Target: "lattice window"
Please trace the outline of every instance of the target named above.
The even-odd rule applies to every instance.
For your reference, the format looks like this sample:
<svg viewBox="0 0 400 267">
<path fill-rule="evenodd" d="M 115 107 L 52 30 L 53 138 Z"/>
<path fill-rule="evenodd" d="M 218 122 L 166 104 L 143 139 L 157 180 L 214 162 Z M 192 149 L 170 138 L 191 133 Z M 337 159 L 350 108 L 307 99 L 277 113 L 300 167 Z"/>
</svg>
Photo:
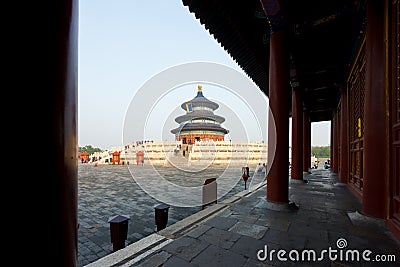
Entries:
<svg viewBox="0 0 400 267">
<path fill-rule="evenodd" d="M 365 52 L 365 41 L 360 48 L 359 53 L 354 63 L 354 66 L 348 80 L 349 106 L 349 121 L 350 161 L 350 166 L 349 181 L 360 194 L 362 194 L 363 182 L 363 150 L 364 120 L 364 110 L 365 88 L 366 55 Z"/>
<path fill-rule="evenodd" d="M 364 134 L 363 120 L 364 116 L 364 110 L 365 88 L 365 61 L 366 63 L 365 54 L 365 50 L 366 49 L 362 48 L 349 82 L 350 100 L 350 107 L 351 105 L 350 114 L 350 136 L 353 140 L 359 138 L 361 138 Z"/>
</svg>

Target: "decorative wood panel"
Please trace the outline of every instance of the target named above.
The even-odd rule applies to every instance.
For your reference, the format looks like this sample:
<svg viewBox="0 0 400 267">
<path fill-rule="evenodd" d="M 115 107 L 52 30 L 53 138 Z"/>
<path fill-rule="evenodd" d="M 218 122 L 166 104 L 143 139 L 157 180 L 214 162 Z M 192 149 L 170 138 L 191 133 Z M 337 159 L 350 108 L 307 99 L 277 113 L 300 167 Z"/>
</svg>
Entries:
<svg viewBox="0 0 400 267">
<path fill-rule="evenodd" d="M 392 58 L 391 73 L 392 78 L 391 87 L 391 127 L 392 131 L 391 136 L 391 168 L 392 180 L 391 185 L 392 191 L 391 210 L 391 214 L 394 220 L 400 225 L 400 46 L 400 1 L 392 1 L 392 14 L 391 18 L 392 32 L 392 50 L 391 48 L 392 53 L 391 58 Z"/>
<path fill-rule="evenodd" d="M 363 151 L 364 121 L 364 107 L 365 85 L 365 70 L 366 64 L 365 43 L 364 41 L 360 48 L 359 53 L 354 63 L 351 73 L 350 73 L 347 86 L 349 98 L 349 130 L 350 152 L 349 179 L 349 184 L 361 197 L 363 188 Z"/>
<path fill-rule="evenodd" d="M 336 147 L 337 145 L 337 150 L 338 156 L 336 157 L 337 161 L 336 163 L 337 165 L 337 170 L 339 174 L 340 172 L 341 165 L 340 167 L 341 148 L 340 136 L 341 130 L 341 102 L 338 103 L 336 115 L 337 119 L 336 126 L 337 142 Z"/>
</svg>

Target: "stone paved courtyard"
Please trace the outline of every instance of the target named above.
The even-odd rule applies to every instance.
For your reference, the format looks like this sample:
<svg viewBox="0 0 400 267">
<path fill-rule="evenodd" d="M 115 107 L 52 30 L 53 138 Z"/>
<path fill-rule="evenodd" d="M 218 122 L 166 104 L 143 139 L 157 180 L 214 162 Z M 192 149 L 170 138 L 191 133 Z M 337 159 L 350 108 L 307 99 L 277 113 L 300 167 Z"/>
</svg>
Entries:
<svg viewBox="0 0 400 267">
<path fill-rule="evenodd" d="M 138 174 L 147 181 L 149 187 L 161 190 L 159 182 L 154 176 L 154 170 L 152 166 L 145 166 L 130 165 L 131 173 L 127 165 L 101 165 L 97 166 L 86 164 L 80 164 L 78 171 L 78 221 L 79 225 L 78 234 L 78 266 L 84 266 L 105 256 L 112 253 L 112 245 L 110 237 L 110 226 L 108 222 L 109 218 L 119 214 L 129 216 L 128 233 L 126 245 L 133 243 L 151 234 L 156 232 L 154 205 L 159 204 L 158 200 L 149 195 L 136 183 L 131 174 Z M 189 173 L 172 167 L 160 167 L 156 167 L 156 172 L 165 179 L 185 186 L 200 186 L 207 178 L 218 178 L 227 169 L 224 167 L 210 167 L 200 172 L 193 172 Z M 171 206 L 169 210 L 168 226 L 201 210 L 200 202 L 199 206 L 185 207 Z M 243 190 L 245 185 L 241 177 L 241 167 L 233 167 L 228 174 L 234 176 L 232 185 L 233 189 L 218 200 L 221 201 Z M 259 178 L 261 182 L 264 176 L 256 174 L 253 179 Z M 253 174 L 255 168 L 250 168 L 250 178 Z M 247 186 L 252 181 L 248 179 Z"/>
<path fill-rule="evenodd" d="M 250 190 L 242 191 L 230 198 L 209 207 L 143 239 L 138 242 L 89 264 L 90 267 L 161 267 L 191 266 L 195 267 L 210 266 L 220 267 L 225 266 L 245 267 L 262 266 L 329 266 L 334 267 L 399 266 L 400 252 L 400 243 L 389 230 L 384 220 L 363 215 L 361 211 L 361 203 L 349 190 L 346 185 L 338 183 L 338 176 L 329 170 L 318 169 L 304 175 L 305 181 L 289 180 L 289 198 L 293 203 L 275 203 L 266 201 L 266 182 Z"/>
</svg>

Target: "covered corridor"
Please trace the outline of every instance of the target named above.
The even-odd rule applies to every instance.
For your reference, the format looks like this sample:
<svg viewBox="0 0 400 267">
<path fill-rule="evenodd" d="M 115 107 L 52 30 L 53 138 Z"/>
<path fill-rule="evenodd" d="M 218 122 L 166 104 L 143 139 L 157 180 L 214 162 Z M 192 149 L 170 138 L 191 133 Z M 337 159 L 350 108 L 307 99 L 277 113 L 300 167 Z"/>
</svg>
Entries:
<svg viewBox="0 0 400 267">
<path fill-rule="evenodd" d="M 309 159 L 311 150 L 310 133 L 310 122 L 331 120 L 331 165 L 333 173 L 338 174 L 342 183 L 360 200 L 362 213 L 372 217 L 385 219 L 392 232 L 400 239 L 400 58 L 399 42 L 400 1 L 354 0 L 310 1 L 259 0 L 248 1 L 246 5 L 224 1 L 196 1 L 184 0 L 183 2 L 250 77 L 269 98 L 270 118 L 276 124 L 268 123 L 269 147 L 276 145 L 275 155 L 269 155 L 268 185 L 266 195 L 267 200 L 274 203 L 290 203 L 287 167 L 288 130 L 288 118 L 292 117 L 292 162 L 291 179 L 301 181 L 310 167 Z"/>
</svg>

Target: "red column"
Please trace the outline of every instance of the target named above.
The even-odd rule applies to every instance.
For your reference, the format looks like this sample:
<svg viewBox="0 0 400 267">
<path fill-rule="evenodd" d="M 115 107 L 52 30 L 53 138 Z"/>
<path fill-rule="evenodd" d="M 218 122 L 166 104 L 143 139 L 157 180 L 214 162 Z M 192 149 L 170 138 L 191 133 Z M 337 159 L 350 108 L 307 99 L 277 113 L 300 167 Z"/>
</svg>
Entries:
<svg viewBox="0 0 400 267">
<path fill-rule="evenodd" d="M 334 140 L 333 136 L 334 136 L 333 132 L 334 126 L 334 119 L 333 115 L 331 120 L 330 137 L 330 165 L 331 171 L 335 163 L 334 162 Z"/>
<path fill-rule="evenodd" d="M 22 78 L 15 82 L 19 84 L 18 98 L 24 110 L 24 120 L 29 121 L 34 121 L 35 129 L 27 131 L 25 125 L 21 123 L 21 129 L 30 137 L 21 145 L 20 149 L 26 151 L 44 151 L 49 154 L 39 163 L 36 157 L 28 157 L 22 161 L 14 161 L 21 167 L 21 171 L 27 170 L 39 175 L 40 179 L 25 179 L 17 185 L 24 191 L 23 198 L 27 200 L 18 205 L 14 200 L 13 209 L 17 211 L 23 210 L 34 212 L 34 218 L 26 220 L 20 220 L 22 224 L 28 223 L 29 234 L 17 224 L 12 226 L 15 235 L 14 239 L 19 240 L 25 236 L 31 240 L 35 240 L 35 244 L 29 247 L 29 253 L 35 257 L 17 258 L 19 265 L 25 265 L 24 261 L 34 264 L 64 267 L 78 267 L 78 143 L 77 139 L 78 109 L 78 14 L 79 4 L 77 0 L 62 0 L 58 1 L 43 1 L 37 4 L 25 20 L 30 22 L 19 28 L 19 35 L 29 37 L 25 39 L 19 55 L 25 59 L 23 65 L 15 74 Z M 47 258 L 44 253 L 52 256 Z"/>
<path fill-rule="evenodd" d="M 307 164 L 309 170 L 311 167 L 311 162 L 312 148 L 311 131 L 311 119 L 309 119 L 307 130 L 308 132 L 307 136 L 308 138 L 307 144 L 308 148 L 308 157 Z"/>
<path fill-rule="evenodd" d="M 334 143 L 333 150 L 334 164 L 332 169 L 333 173 L 338 173 L 339 158 L 338 147 L 339 140 L 338 135 L 339 135 L 338 128 L 339 128 L 338 125 L 339 120 L 337 111 L 335 110 L 334 114 L 333 129 L 333 145 Z"/>
<path fill-rule="evenodd" d="M 311 125 L 308 110 L 303 110 L 303 137 L 303 172 L 308 172 L 308 170 L 311 166 L 311 161 L 310 163 L 311 157 L 311 148 L 309 144 L 310 144 L 311 134 L 310 136 L 311 130 Z"/>
<path fill-rule="evenodd" d="M 303 163 L 303 172 L 307 172 L 308 173 L 310 167 L 310 160 L 311 156 L 310 149 L 310 142 L 311 124 L 309 118 L 309 114 L 308 110 L 304 110 L 303 115 Z"/>
<path fill-rule="evenodd" d="M 292 97 L 292 156 L 291 177 L 292 179 L 303 180 L 303 170 L 302 172 L 303 166 L 303 110 L 302 97 L 302 93 L 300 89 L 295 89 L 297 90 L 293 90 Z"/>
<path fill-rule="evenodd" d="M 342 88 L 341 99 L 341 110 L 340 125 L 341 123 L 340 132 L 340 169 L 339 178 L 341 183 L 347 183 L 348 177 L 348 163 L 349 159 L 348 155 L 349 151 L 348 132 L 347 120 L 348 122 L 347 105 L 347 90 L 344 88 Z"/>
<path fill-rule="evenodd" d="M 269 86 L 269 105 L 270 109 L 268 127 L 268 161 L 269 171 L 267 177 L 267 200 L 275 202 L 288 202 L 288 170 L 289 156 L 288 152 L 289 146 L 289 124 L 288 120 L 289 116 L 288 108 L 289 88 L 289 80 L 288 55 L 286 48 L 285 36 L 283 30 L 272 33 L 270 40 Z M 275 144 L 275 150 L 272 148 Z M 274 150 L 274 156 L 272 154 Z"/>
<path fill-rule="evenodd" d="M 55 259 L 53 263 L 58 266 L 77 266 L 78 250 L 77 242 L 78 238 L 78 169 L 77 150 L 78 146 L 77 137 L 78 89 L 78 0 L 62 0 L 50 5 L 48 11 L 52 20 L 47 28 L 52 36 L 46 40 L 51 40 L 46 46 L 46 52 L 50 59 L 50 63 L 47 67 L 49 71 L 44 74 L 51 77 L 49 84 L 40 85 L 41 90 L 51 96 L 52 110 L 50 126 L 53 139 L 42 143 L 43 147 L 51 148 L 56 151 L 50 162 L 46 162 L 46 166 L 52 165 L 46 168 L 46 172 L 42 172 L 41 179 L 45 181 L 47 188 L 51 188 L 53 198 L 47 195 L 46 206 L 52 203 L 52 221 L 45 222 L 54 225 L 57 229 L 53 232 L 42 232 L 41 241 L 57 251 L 53 255 Z M 44 240 L 48 237 L 53 240 Z"/>
<path fill-rule="evenodd" d="M 385 26 L 385 9 L 386 1 L 372 0 L 367 2 L 366 51 L 366 80 L 364 114 L 364 173 L 363 194 L 363 212 L 368 215 L 381 218 L 388 218 L 389 214 L 389 146 L 388 85 L 386 51 L 387 47 L 387 29 Z"/>
<path fill-rule="evenodd" d="M 35 128 L 28 128 L 26 123 L 14 123 L 13 131 L 24 133 L 25 137 L 17 145 L 22 157 L 8 162 L 21 173 L 14 175 L 20 179 L 10 179 L 8 189 L 18 188 L 23 194 L 14 193 L 7 203 L 12 202 L 13 220 L 4 230 L 12 235 L 13 241 L 34 242 L 29 248 L 29 255 L 17 258 L 17 265 L 22 266 L 30 264 L 73 267 L 78 266 L 78 200 L 78 144 L 77 140 L 78 104 L 78 1 L 72 0 L 34 2 L 34 7 L 29 5 L 31 12 L 24 12 L 18 32 L 18 36 L 24 36 L 24 41 L 21 45 L 22 49 L 18 49 L 18 57 L 24 60 L 19 68 L 8 68 L 18 79 L 14 79 L 19 91 L 12 90 L 8 98 L 17 100 L 25 122 L 32 122 Z M 26 213 L 31 212 L 35 215 L 28 218 L 19 219 L 18 215 L 22 211 Z M 38 157 L 30 151 L 39 151 L 47 153 Z M 22 13 L 15 13 L 13 17 L 20 20 Z M 37 179 L 30 177 L 24 178 L 28 176 L 38 175 Z M 16 201 L 19 197 L 23 201 Z"/>
</svg>

